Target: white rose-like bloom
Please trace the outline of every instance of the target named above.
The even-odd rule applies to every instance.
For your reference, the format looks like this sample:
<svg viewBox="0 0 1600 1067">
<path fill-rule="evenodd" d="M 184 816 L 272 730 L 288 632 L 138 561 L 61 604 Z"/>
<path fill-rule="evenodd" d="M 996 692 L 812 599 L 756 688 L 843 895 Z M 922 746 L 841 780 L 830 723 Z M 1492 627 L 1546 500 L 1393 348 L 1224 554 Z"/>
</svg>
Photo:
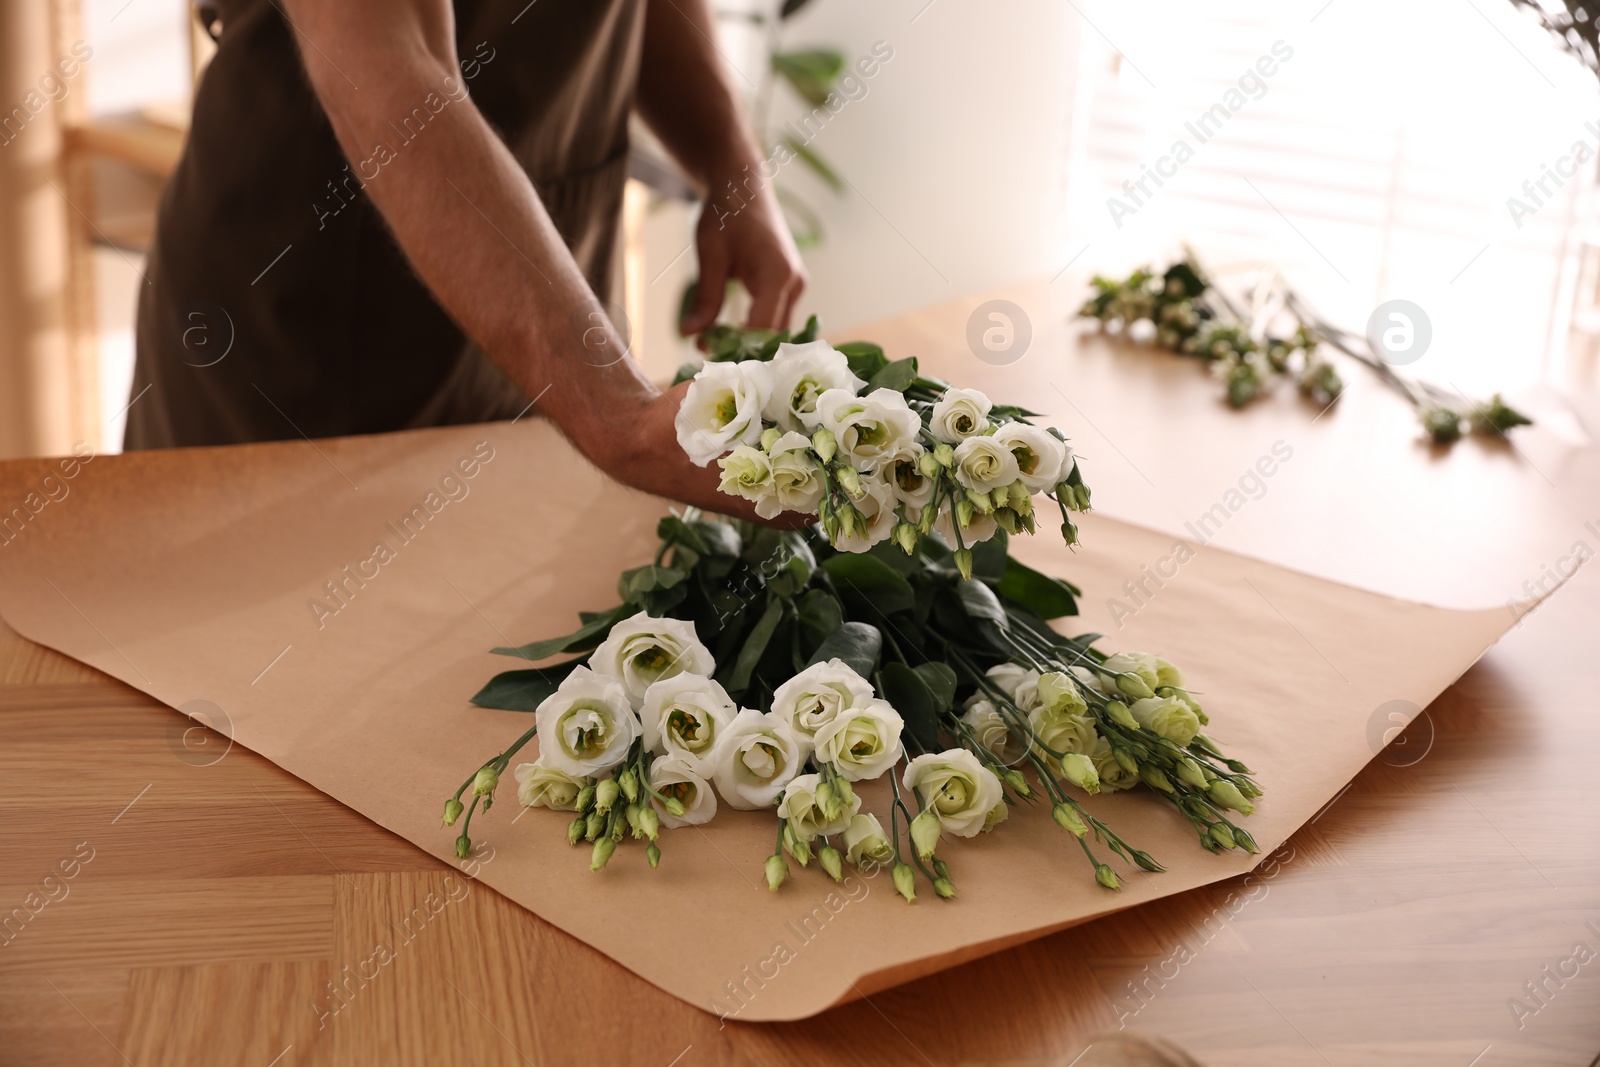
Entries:
<svg viewBox="0 0 1600 1067">
<path fill-rule="evenodd" d="M 1180 747 L 1186 747 L 1199 731 L 1201 723 L 1189 703 L 1175 696 L 1145 698 L 1134 701 L 1129 707 L 1132 716 L 1142 726 L 1168 739 Z"/>
<path fill-rule="evenodd" d="M 639 724 L 623 685 L 618 679 L 599 674 L 582 665 L 573 669 L 562 682 L 557 691 L 540 703 L 535 712 L 540 748 L 539 764 L 577 777 L 597 775 L 621 763 L 639 732 Z"/>
<path fill-rule="evenodd" d="M 1069 669 L 1071 673 L 1087 691 L 1096 692 L 1102 695 L 1115 695 L 1107 692 L 1105 680 L 1096 672 L 1082 666 L 1074 666 Z"/>
<path fill-rule="evenodd" d="M 1158 686 L 1173 686 L 1178 687 L 1183 685 L 1183 675 L 1177 667 L 1168 661 L 1152 654 L 1140 652 L 1125 652 L 1108 657 L 1104 664 L 1106 669 L 1119 673 L 1136 673 L 1153 689 Z"/>
<path fill-rule="evenodd" d="M 701 772 L 685 760 L 673 755 L 655 760 L 650 767 L 651 788 L 666 797 L 678 800 L 684 806 L 683 816 L 674 816 L 653 795 L 649 800 L 660 818 L 662 826 L 669 828 L 703 824 L 715 815 L 717 808 L 716 796 L 711 786 Z"/>
<path fill-rule="evenodd" d="M 901 737 L 904 725 L 902 717 L 885 700 L 875 699 L 861 706 L 844 711 L 816 733 L 816 759 L 831 763 L 841 777 L 851 781 L 863 781 L 877 778 L 899 760 L 903 753 Z"/>
<path fill-rule="evenodd" d="M 1010 450 L 1017 463 L 1019 477 L 1031 493 L 1052 491 L 1062 476 L 1063 459 L 1067 454 L 1067 447 L 1046 430 L 1029 424 L 1013 421 L 998 427 L 992 439 Z"/>
<path fill-rule="evenodd" d="M 973 731 L 978 742 L 988 749 L 1003 763 L 1010 766 L 1020 761 L 1026 753 L 1024 747 L 1010 728 L 1007 721 L 992 701 L 981 695 L 976 694 L 967 701 L 961 720 Z"/>
<path fill-rule="evenodd" d="M 957 481 L 966 488 L 987 494 L 1000 487 L 1009 486 L 1020 477 L 1017 459 L 1006 445 L 994 437 L 978 436 L 964 439 L 954 450 L 954 474 Z"/>
<path fill-rule="evenodd" d="M 527 807 L 545 806 L 553 810 L 571 811 L 576 809 L 576 798 L 588 779 L 584 777 L 575 777 L 560 769 L 546 765 L 542 756 L 536 762 L 519 764 L 513 773 L 518 784 L 518 798 L 521 804 Z"/>
<path fill-rule="evenodd" d="M 907 519 L 915 523 L 923 507 L 930 502 L 936 487 L 935 480 L 922 474 L 918 464 L 925 451 L 920 442 L 908 442 L 893 454 L 887 457 L 880 469 L 890 486 L 896 500 L 904 506 Z"/>
<path fill-rule="evenodd" d="M 989 668 L 985 673 L 987 678 L 1008 695 L 1021 711 L 1031 711 L 1042 704 L 1038 694 L 1039 671 L 1006 661 Z"/>
<path fill-rule="evenodd" d="M 675 418 L 675 427 L 679 444 L 695 464 L 703 467 L 738 444 L 758 444 L 763 427 L 761 415 L 770 385 L 768 366 L 757 359 L 737 362 L 713 362 L 705 364 L 692 381 Z"/>
<path fill-rule="evenodd" d="M 597 673 L 618 679 L 622 684 L 634 708 L 640 707 L 646 690 L 661 679 L 684 673 L 709 676 L 716 670 L 712 653 L 698 640 L 693 623 L 666 617 L 656 618 L 642 611 L 614 625 L 606 639 L 591 654 L 588 665 Z"/>
<path fill-rule="evenodd" d="M 714 778 L 718 792 L 731 807 L 750 810 L 772 806 L 778 795 L 800 770 L 804 759 L 792 728 L 782 718 L 746 708 L 741 710 L 723 732 L 714 757 L 716 768 Z"/>
<path fill-rule="evenodd" d="M 988 416 L 992 406 L 990 399 L 980 391 L 951 387 L 933 407 L 930 416 L 929 431 L 937 440 L 951 444 L 956 444 L 970 437 L 983 434 L 990 425 Z"/>
<path fill-rule="evenodd" d="M 841 530 L 832 544 L 837 550 L 849 552 L 863 552 L 891 537 L 898 520 L 896 510 L 897 502 L 893 489 L 883 472 L 870 472 L 859 476 L 863 493 L 851 501 L 867 523 L 864 531 L 858 525 L 848 534 Z"/>
<path fill-rule="evenodd" d="M 920 417 L 910 409 L 901 393 L 890 388 L 879 388 L 861 397 L 847 389 L 830 389 L 821 394 L 815 405 L 820 423 L 836 437 L 839 451 L 858 471 L 875 470 L 886 458 L 895 454 L 907 443 L 915 440 L 921 428 Z"/>
<path fill-rule="evenodd" d="M 768 518 L 783 510 L 776 505 L 776 490 L 773 470 L 767 453 L 751 445 L 740 444 L 727 454 L 718 458 L 717 463 L 722 473 L 719 484 L 720 491 L 726 494 L 741 497 L 756 504 L 758 513 Z"/>
<path fill-rule="evenodd" d="M 1002 787 L 997 777 L 980 763 L 976 756 L 966 749 L 953 749 L 940 753 L 926 753 L 911 760 L 903 774 L 903 784 L 923 801 L 939 818 L 942 829 L 957 836 L 972 837 L 983 830 L 987 816 L 996 805 L 1003 803 Z"/>
<path fill-rule="evenodd" d="M 962 543 L 969 548 L 992 537 L 1000 527 L 992 516 L 974 512 L 968 525 L 962 527 L 961 534 Z M 952 549 L 956 545 L 954 521 L 950 507 L 944 506 L 936 519 L 934 528 Z"/>
<path fill-rule="evenodd" d="M 815 793 L 822 780 L 819 774 L 812 773 L 797 776 L 785 788 L 777 809 L 778 818 L 789 819 L 789 826 L 800 839 L 808 842 L 819 836 L 827 836 L 843 832 L 862 805 L 860 797 L 852 795 L 838 817 L 830 821 L 817 805 Z"/>
<path fill-rule="evenodd" d="M 762 412 L 766 420 L 787 431 L 802 431 L 809 434 L 820 422 L 815 407 L 821 394 L 831 389 L 845 390 L 855 395 L 866 384 L 850 371 L 847 358 L 821 339 L 803 344 L 780 344 L 774 357 L 768 365 L 770 390 Z"/>
<path fill-rule="evenodd" d="M 1139 784 L 1140 779 L 1137 773 L 1130 772 L 1114 759 L 1111 743 L 1099 737 L 1088 753 L 1099 777 L 1101 793 L 1127 789 Z"/>
<path fill-rule="evenodd" d="M 815 514 L 824 489 L 820 466 L 810 451 L 810 440 L 805 434 L 791 431 L 783 434 L 773 445 L 768 455 L 773 491 L 773 495 L 765 502 L 757 502 L 756 513 L 764 518 L 771 518 L 785 510 L 805 514 Z"/>
<path fill-rule="evenodd" d="M 813 751 L 817 732 L 844 712 L 864 705 L 873 698 L 873 686 L 839 658 L 824 662 L 812 664 L 777 687 L 773 694 L 771 713 L 789 723 L 802 749 L 802 756 L 808 756 Z"/>
<path fill-rule="evenodd" d="M 643 740 L 646 748 L 661 755 L 680 759 L 701 774 L 711 774 L 714 769 L 712 757 L 717 739 L 737 713 L 737 707 L 720 684 L 700 674 L 682 673 L 655 682 L 644 693 L 640 714 Z"/>
<path fill-rule="evenodd" d="M 1093 720 L 1087 715 L 1060 708 L 1054 709 L 1042 705 L 1030 710 L 1028 717 L 1029 725 L 1041 746 L 1059 753 L 1079 753 L 1089 756 L 1100 739 Z"/>
</svg>

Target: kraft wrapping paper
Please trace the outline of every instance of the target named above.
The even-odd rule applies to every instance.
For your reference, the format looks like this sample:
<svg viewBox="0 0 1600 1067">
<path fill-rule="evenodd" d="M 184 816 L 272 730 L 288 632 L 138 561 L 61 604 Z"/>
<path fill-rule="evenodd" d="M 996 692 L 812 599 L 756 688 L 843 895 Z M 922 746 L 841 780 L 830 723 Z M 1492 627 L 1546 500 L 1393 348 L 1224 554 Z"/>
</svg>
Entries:
<svg viewBox="0 0 1600 1067">
<path fill-rule="evenodd" d="M 235 740 L 451 864 L 452 834 L 439 828 L 441 803 L 468 772 L 530 725 L 526 715 L 475 708 L 467 699 L 492 673 L 519 665 L 486 649 L 571 631 L 578 611 L 613 605 L 617 572 L 648 559 L 665 502 L 617 487 L 580 459 L 548 423 L 527 421 L 392 435 L 94 458 L 64 483 L 56 462 L 13 463 L 0 472 L 0 502 L 8 508 L 31 494 L 68 487 L 0 548 L 0 614 L 25 637 L 79 659 L 180 710 L 220 708 Z M 770 815 L 724 810 L 710 826 L 665 832 L 663 866 L 652 873 L 632 842 L 598 875 L 564 839 L 565 816 L 538 809 L 521 818 L 509 775 L 495 809 L 472 828 L 494 851 L 480 879 L 685 1002 L 747 1020 L 788 1020 L 1125 907 L 1249 871 L 1258 857 L 1203 853 L 1186 822 L 1152 796 L 1092 797 L 1090 807 L 1169 868 L 1159 875 L 1129 872 L 1116 895 L 1095 887 L 1077 845 L 1039 808 L 1018 810 L 1000 830 L 947 848 L 961 896 L 948 904 L 925 892 L 908 907 L 881 876 L 836 886 L 813 867 L 774 895 L 762 885 L 762 862 L 773 846 Z M 1267 795 L 1247 823 L 1266 855 L 1313 815 L 1376 754 L 1392 708 L 1426 707 L 1515 621 L 1505 607 L 1463 612 L 1404 602 L 1207 547 L 1179 565 L 1118 630 L 1107 616 L 1105 595 L 1172 552 L 1173 537 L 1091 515 L 1075 554 L 1046 538 L 1018 539 L 1017 555 L 1092 591 L 1065 630 L 1115 633 L 1104 647 L 1157 650 L 1182 666 L 1213 717 L 1212 734 L 1256 770 Z"/>
</svg>

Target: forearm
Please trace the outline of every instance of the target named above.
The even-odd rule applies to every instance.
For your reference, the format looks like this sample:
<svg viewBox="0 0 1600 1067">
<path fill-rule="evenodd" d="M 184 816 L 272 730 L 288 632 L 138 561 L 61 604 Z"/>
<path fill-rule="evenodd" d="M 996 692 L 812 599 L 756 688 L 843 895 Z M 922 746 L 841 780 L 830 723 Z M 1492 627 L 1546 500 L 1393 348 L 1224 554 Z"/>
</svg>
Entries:
<svg viewBox="0 0 1600 1067">
<path fill-rule="evenodd" d="M 603 314 L 589 318 L 600 307 L 524 172 L 467 96 L 451 45 L 453 29 L 421 22 L 434 11 L 404 6 L 386 13 L 391 41 L 372 42 L 373 22 L 340 4 L 293 0 L 288 7 L 299 29 L 305 65 L 342 148 L 417 274 L 461 328 L 562 428 L 578 447 L 605 467 L 624 443 L 615 422 L 660 397 L 632 359 L 618 358 L 623 348 Z M 394 131 L 420 106 L 429 119 L 413 139 L 402 143 Z"/>
<path fill-rule="evenodd" d="M 649 0 L 637 98 L 637 111 L 685 171 L 713 198 L 722 184 L 739 176 L 747 165 L 756 174 L 761 156 L 758 145 L 738 99 L 738 92 L 712 43 L 715 31 L 707 0 Z"/>
</svg>

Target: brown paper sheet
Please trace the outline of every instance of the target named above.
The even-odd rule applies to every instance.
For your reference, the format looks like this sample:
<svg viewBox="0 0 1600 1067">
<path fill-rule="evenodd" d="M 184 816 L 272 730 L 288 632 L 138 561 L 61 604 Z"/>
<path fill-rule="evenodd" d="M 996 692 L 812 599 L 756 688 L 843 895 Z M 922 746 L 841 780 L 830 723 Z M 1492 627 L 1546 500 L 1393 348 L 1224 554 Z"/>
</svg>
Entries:
<svg viewBox="0 0 1600 1067">
<path fill-rule="evenodd" d="M 462 777 L 530 724 L 525 715 L 474 708 L 466 700 L 492 673 L 518 665 L 485 650 L 571 630 L 579 609 L 610 606 L 618 570 L 647 559 L 664 502 L 617 488 L 577 457 L 549 425 L 534 421 L 373 437 L 110 457 L 90 461 L 0 554 L 0 614 L 25 637 L 74 656 L 177 708 L 220 707 L 234 739 L 435 855 L 454 863 L 439 809 Z M 1165 874 L 1128 873 L 1120 894 L 1097 888 L 1075 843 L 1039 808 L 1019 812 L 999 831 L 949 848 L 960 898 L 904 905 L 883 877 L 834 885 L 813 867 L 774 895 L 760 883 L 774 833 L 770 815 L 724 811 L 709 827 L 667 831 L 661 870 L 647 870 L 641 848 L 625 846 L 600 875 L 564 839 L 565 817 L 542 809 L 521 813 L 508 779 L 495 809 L 473 827 L 494 857 L 478 867 L 482 880 L 680 999 L 746 1020 L 791 1019 L 1080 921 L 1250 870 L 1255 857 L 1203 853 L 1186 822 L 1151 796 L 1094 797 L 1089 805 L 1131 841 L 1169 865 Z M 1514 620 L 1504 608 L 1459 612 L 1406 603 L 1209 548 L 1187 562 L 1117 631 L 1098 595 L 1084 598 L 1084 617 L 1068 629 L 1115 632 L 1114 648 L 1158 650 L 1184 667 L 1213 716 L 1212 734 L 1257 771 L 1267 795 L 1247 824 L 1267 853 L 1313 816 L 1377 751 L 1394 710 L 1423 707 L 1473 663 Z M 1090 515 L 1075 555 L 1042 537 L 1018 545 L 1019 556 L 1097 591 L 1117 589 L 1172 551 L 1173 537 Z M 55 466 L 40 461 L 2 468 L 0 502 L 22 501 Z"/>
</svg>

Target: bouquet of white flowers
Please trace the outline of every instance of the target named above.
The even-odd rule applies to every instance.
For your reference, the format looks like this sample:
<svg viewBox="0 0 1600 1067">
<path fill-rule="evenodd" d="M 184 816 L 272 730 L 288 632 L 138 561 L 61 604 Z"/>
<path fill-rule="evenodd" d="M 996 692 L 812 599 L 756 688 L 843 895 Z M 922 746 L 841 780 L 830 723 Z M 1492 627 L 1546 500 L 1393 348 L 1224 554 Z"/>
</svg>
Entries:
<svg viewBox="0 0 1600 1067">
<path fill-rule="evenodd" d="M 540 754 L 514 769 L 521 803 L 569 812 L 568 842 L 591 844 L 591 868 L 603 869 L 626 837 L 643 840 L 649 866 L 659 865 L 662 829 L 707 823 L 722 806 L 772 811 L 776 842 L 764 870 L 772 890 L 786 881 L 790 859 L 842 879 L 843 864 L 890 866 L 895 887 L 910 901 L 919 871 L 943 899 L 956 892 L 940 842 L 993 830 L 1016 806 L 1043 800 L 1081 848 L 1099 885 L 1116 890 L 1120 877 L 1091 847 L 1090 838 L 1147 872 L 1163 869 L 1090 812 L 1079 796 L 1140 786 L 1172 805 L 1209 851 L 1257 846 L 1228 813 L 1250 814 L 1261 789 L 1202 729 L 1209 720 L 1176 667 L 1153 654 L 1098 652 L 1096 633 L 1065 639 L 1047 621 L 1076 613 L 1077 588 L 1009 557 L 1008 535 L 1033 528 L 1032 493 L 1048 492 L 1059 501 L 1069 543 L 1077 537 L 1067 512 L 1088 507 L 1088 492 L 1061 437 L 1022 422 L 1027 413 L 918 375 L 914 364 L 890 363 L 871 345 L 828 346 L 814 338 L 814 320 L 801 338 L 727 330 L 714 338 L 714 359 L 698 372 L 678 427 L 686 449 L 701 462 L 721 459 L 725 486 L 767 509 L 815 512 L 819 525 L 786 532 L 689 513 L 662 518 L 655 561 L 620 575 L 618 607 L 585 614 L 573 634 L 496 651 L 535 662 L 574 653 L 562 663 L 501 673 L 473 698 L 478 705 L 533 713 L 534 725 L 465 780 L 445 805 L 444 825 L 458 827 L 457 854 L 467 855 L 473 814 L 490 808 L 500 777 L 536 735 Z M 888 777 L 882 812 L 864 811 L 859 784 Z"/>
<path fill-rule="evenodd" d="M 1057 501 L 1066 543 L 1074 544 L 1078 533 L 1069 513 L 1089 508 L 1089 493 L 1062 433 L 1029 424 L 1030 412 L 920 374 L 914 357 L 890 362 L 878 346 L 857 341 L 835 348 L 817 337 L 815 316 L 796 336 L 719 327 L 710 334 L 705 366 L 684 369 L 693 380 L 675 421 L 679 443 L 697 465 L 720 464 L 722 491 L 754 502 L 757 514 L 768 519 L 786 511 L 818 516 L 832 545 L 858 553 L 890 539 L 911 555 L 920 537 L 936 529 L 954 548 L 957 567 L 970 578 L 971 547 L 1002 529 L 1010 534 L 1035 532 L 1034 495 L 1045 494 Z"/>
</svg>

